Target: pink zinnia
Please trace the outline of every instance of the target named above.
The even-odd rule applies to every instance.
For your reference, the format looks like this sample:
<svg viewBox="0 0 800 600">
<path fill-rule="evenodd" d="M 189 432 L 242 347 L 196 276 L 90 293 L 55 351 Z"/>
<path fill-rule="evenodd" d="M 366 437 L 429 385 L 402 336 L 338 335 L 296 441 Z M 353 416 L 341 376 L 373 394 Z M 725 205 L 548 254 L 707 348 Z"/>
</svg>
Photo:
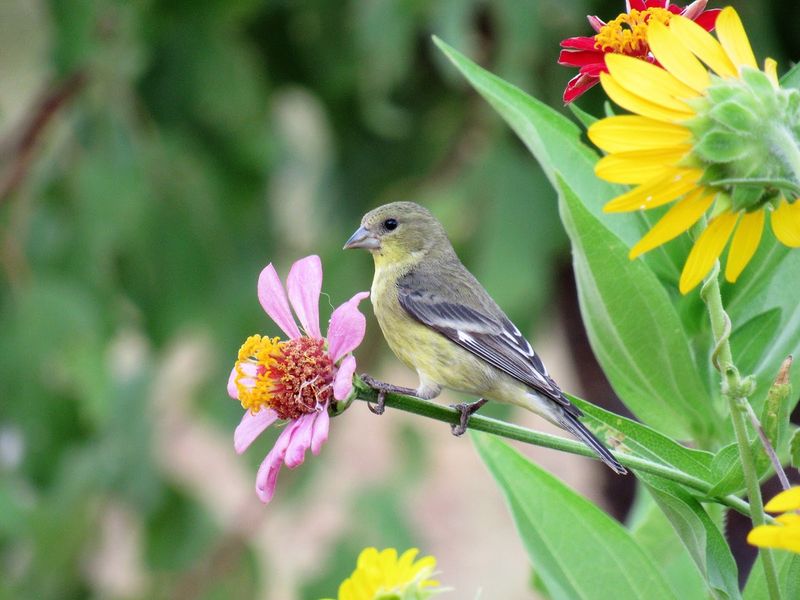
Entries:
<svg viewBox="0 0 800 600">
<path fill-rule="evenodd" d="M 228 382 L 228 395 L 241 402 L 246 411 L 234 434 L 234 449 L 241 454 L 266 428 L 279 419 L 287 422 L 272 449 L 261 464 L 256 480 L 256 494 L 266 504 L 273 498 L 278 474 L 283 463 L 291 469 L 302 464 L 308 449 L 316 456 L 328 436 L 330 418 L 328 409 L 331 399 L 344 400 L 351 394 L 356 362 L 351 352 L 362 342 L 367 321 L 357 308 L 360 301 L 368 296 L 368 292 L 361 292 L 334 310 L 329 323 L 327 340 L 321 334 L 319 320 L 319 302 L 322 280 L 321 258 L 312 255 L 295 262 L 289 272 L 286 288 L 291 305 L 304 330 L 302 334 L 292 315 L 286 293 L 274 267 L 270 264 L 261 272 L 258 282 L 258 298 L 265 311 L 288 337 L 288 341 L 257 335 L 249 337 L 242 346 Z"/>
<path fill-rule="evenodd" d="M 719 9 L 705 11 L 707 0 L 697 0 L 684 8 L 671 4 L 669 0 L 626 0 L 626 11 L 607 24 L 595 15 L 587 17 L 592 28 L 597 32 L 595 36 L 567 38 L 560 43 L 563 49 L 559 54 L 558 64 L 580 68 L 579 72 L 568 84 L 564 92 L 563 99 L 565 103 L 570 103 L 596 84 L 601 72 L 608 72 L 605 63 L 605 56 L 610 53 L 624 54 L 655 63 L 646 40 L 648 25 L 653 19 L 668 24 L 671 14 L 679 14 L 694 21 L 708 31 L 713 30 Z"/>
</svg>

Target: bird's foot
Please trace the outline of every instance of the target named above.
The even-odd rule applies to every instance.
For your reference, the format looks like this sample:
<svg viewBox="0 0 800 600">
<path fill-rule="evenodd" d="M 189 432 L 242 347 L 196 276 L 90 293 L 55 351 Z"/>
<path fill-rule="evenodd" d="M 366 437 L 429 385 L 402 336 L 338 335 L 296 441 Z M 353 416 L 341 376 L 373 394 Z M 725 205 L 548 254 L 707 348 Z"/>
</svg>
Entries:
<svg viewBox="0 0 800 600">
<path fill-rule="evenodd" d="M 451 425 L 451 431 L 454 436 L 460 436 L 465 433 L 471 415 L 477 411 L 489 401 L 486 399 L 482 398 L 474 403 L 465 403 L 450 405 L 450 406 L 458 411 L 460 416 L 459 423 Z"/>
<path fill-rule="evenodd" d="M 377 392 L 377 403 L 374 405 L 368 402 L 367 404 L 370 411 L 377 415 L 381 415 L 385 410 L 385 397 L 386 393 L 395 393 L 416 396 L 416 390 L 394 385 L 377 380 L 366 374 L 362 374 L 361 379 L 365 384 Z"/>
</svg>

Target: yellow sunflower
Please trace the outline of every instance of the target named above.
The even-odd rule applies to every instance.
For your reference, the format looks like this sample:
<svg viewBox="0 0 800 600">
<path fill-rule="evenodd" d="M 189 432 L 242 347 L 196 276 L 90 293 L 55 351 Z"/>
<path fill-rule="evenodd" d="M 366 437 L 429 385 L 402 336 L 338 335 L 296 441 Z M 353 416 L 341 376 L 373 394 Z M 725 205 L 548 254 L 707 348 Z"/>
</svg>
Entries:
<svg viewBox="0 0 800 600">
<path fill-rule="evenodd" d="M 415 548 L 407 550 L 400 557 L 394 547 L 379 552 L 375 547 L 363 549 L 357 560 L 357 567 L 350 577 L 341 583 L 338 594 L 338 600 L 377 600 L 384 599 L 421 600 L 429 597 L 440 591 L 444 591 L 436 580 L 427 579 L 433 574 L 437 562 L 433 556 L 427 556 L 415 561 L 419 550 Z"/>
<path fill-rule="evenodd" d="M 601 84 L 612 101 L 635 114 L 604 118 L 589 127 L 589 139 L 608 154 L 597 163 L 596 174 L 607 181 L 637 186 L 604 206 L 605 212 L 624 212 L 655 208 L 678 200 L 630 252 L 631 260 L 685 232 L 708 213 L 709 222 L 694 244 L 682 272 L 679 287 L 684 294 L 693 289 L 708 274 L 730 241 L 725 271 L 726 280 L 735 282 L 759 246 L 767 213 L 777 240 L 790 247 L 800 247 L 800 204 L 792 190 L 800 189 L 800 92 L 779 88 L 775 61 L 768 59 L 760 72 L 737 11 L 729 7 L 722 10 L 715 23 L 718 39 L 690 20 L 674 14 L 668 25 L 654 21 L 647 31 L 647 42 L 659 66 L 624 55 L 607 55 L 608 74 L 601 74 Z"/>
<path fill-rule="evenodd" d="M 754 528 L 749 534 L 747 540 L 750 544 L 761 547 L 768 547 L 789 550 L 800 554 L 800 511 L 800 487 L 794 487 L 777 494 L 765 507 L 766 511 L 776 513 L 784 513 L 775 518 L 779 525 L 764 525 Z"/>
</svg>

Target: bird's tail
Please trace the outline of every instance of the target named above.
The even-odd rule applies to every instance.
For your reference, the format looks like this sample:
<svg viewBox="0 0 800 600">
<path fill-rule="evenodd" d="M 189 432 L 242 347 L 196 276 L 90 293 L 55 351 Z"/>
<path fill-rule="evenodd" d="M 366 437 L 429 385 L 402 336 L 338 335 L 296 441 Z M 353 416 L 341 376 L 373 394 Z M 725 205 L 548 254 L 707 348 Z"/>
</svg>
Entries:
<svg viewBox="0 0 800 600">
<path fill-rule="evenodd" d="M 627 470 L 617 461 L 606 447 L 578 420 L 577 416 L 573 415 L 562 409 L 558 424 L 592 449 L 606 465 L 618 474 L 626 474 Z"/>
</svg>

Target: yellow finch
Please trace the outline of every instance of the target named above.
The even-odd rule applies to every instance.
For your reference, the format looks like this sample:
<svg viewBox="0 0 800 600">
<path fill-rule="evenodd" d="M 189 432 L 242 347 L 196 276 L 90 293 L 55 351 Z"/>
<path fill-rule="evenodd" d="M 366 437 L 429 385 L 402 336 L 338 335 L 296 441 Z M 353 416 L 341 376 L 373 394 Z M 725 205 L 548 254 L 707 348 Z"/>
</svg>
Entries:
<svg viewBox="0 0 800 600">
<path fill-rule="evenodd" d="M 583 414 L 564 395 L 528 342 L 471 273 L 460 262 L 441 224 L 427 209 L 410 202 L 395 202 L 372 210 L 363 217 L 360 227 L 345 244 L 345 248 L 363 248 L 369 250 L 374 258 L 375 273 L 371 291 L 371 299 L 376 317 L 389 346 L 400 360 L 418 373 L 420 384 L 415 391 L 366 378 L 367 382 L 380 392 L 379 399 L 388 391 L 411 394 L 424 399 L 436 398 L 444 387 L 481 397 L 478 402 L 455 406 L 461 414 L 460 424 L 452 429 L 457 436 L 463 433 L 470 415 L 488 400 L 508 403 L 528 409 L 569 432 L 587 445 L 616 473 L 627 473 L 603 445 L 578 419 Z"/>
</svg>

